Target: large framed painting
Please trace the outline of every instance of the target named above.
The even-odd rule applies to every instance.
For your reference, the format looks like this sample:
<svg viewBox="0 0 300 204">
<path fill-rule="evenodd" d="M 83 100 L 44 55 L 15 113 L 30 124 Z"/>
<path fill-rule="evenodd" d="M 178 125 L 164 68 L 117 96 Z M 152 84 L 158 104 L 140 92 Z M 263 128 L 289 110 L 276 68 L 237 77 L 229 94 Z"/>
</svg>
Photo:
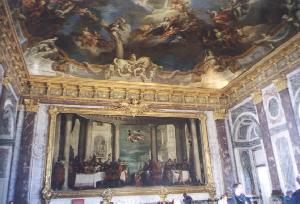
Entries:
<svg viewBox="0 0 300 204">
<path fill-rule="evenodd" d="M 98 196 L 107 188 L 111 189 L 115 195 L 159 194 L 162 186 L 172 193 L 195 192 L 206 192 L 213 196 L 214 190 L 212 178 L 205 121 L 206 117 L 204 114 L 183 113 L 151 112 L 131 115 L 121 111 L 92 109 L 75 109 L 63 107 L 54 107 L 49 110 L 51 114 L 45 184 L 43 194 L 45 199 L 84 196 Z"/>
<path fill-rule="evenodd" d="M 11 86 L 7 85 L 2 87 L 2 95 L 0 98 L 0 122 L 1 120 L 0 127 L 0 139 L 13 139 L 15 134 L 16 127 L 17 109 L 18 98 L 16 96 Z"/>
<path fill-rule="evenodd" d="M 0 200 L 4 202 L 2 203 L 6 203 L 7 196 L 8 190 L 9 181 L 10 171 L 11 162 L 12 152 L 12 147 L 10 146 L 0 146 L 0 190 L 1 188 L 0 195 Z"/>
</svg>

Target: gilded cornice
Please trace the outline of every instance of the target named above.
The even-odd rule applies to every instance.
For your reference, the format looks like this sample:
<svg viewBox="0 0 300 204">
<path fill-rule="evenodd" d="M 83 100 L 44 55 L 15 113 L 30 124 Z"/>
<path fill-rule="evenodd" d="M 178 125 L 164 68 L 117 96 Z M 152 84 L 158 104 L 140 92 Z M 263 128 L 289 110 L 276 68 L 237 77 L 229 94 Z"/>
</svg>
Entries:
<svg viewBox="0 0 300 204">
<path fill-rule="evenodd" d="M 15 29 L 9 8 L 6 0 L 0 0 L 0 58 L 0 64 L 3 64 L 6 68 L 6 75 L 12 79 L 11 81 L 16 89 L 17 93 L 22 93 L 27 80 L 29 77 L 25 62 Z"/>
<path fill-rule="evenodd" d="M 56 102 L 61 101 L 72 103 L 90 105 L 92 104 L 97 105 L 110 102 L 111 105 L 119 106 L 120 102 L 134 98 L 138 99 L 148 104 L 156 104 L 161 106 L 176 107 L 180 106 L 196 109 L 202 108 L 211 110 L 226 105 L 227 101 L 226 97 L 219 94 L 217 90 L 214 90 L 202 88 L 189 88 L 182 86 L 173 86 L 149 83 L 132 83 L 116 81 L 99 81 L 91 79 L 71 78 L 43 77 L 41 76 L 37 76 L 30 78 L 28 88 L 23 96 L 27 98 L 38 98 L 42 101 Z"/>
<path fill-rule="evenodd" d="M 232 107 L 235 104 L 249 96 L 254 92 L 270 84 L 279 77 L 297 68 L 297 66 L 300 62 L 300 32 L 292 38 L 274 50 L 274 51 L 257 63 L 251 68 L 232 81 L 229 85 L 222 89 L 221 91 L 224 95 L 228 96 L 228 103 L 226 108 Z"/>
</svg>

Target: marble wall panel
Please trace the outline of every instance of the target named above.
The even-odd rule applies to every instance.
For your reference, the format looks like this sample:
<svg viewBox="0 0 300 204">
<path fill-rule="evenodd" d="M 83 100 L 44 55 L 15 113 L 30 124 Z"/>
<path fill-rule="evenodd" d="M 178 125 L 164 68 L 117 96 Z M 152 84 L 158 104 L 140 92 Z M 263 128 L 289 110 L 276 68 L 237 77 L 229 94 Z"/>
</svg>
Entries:
<svg viewBox="0 0 300 204">
<path fill-rule="evenodd" d="M 20 155 L 22 155 L 19 160 L 17 178 L 15 193 L 15 203 L 19 203 L 26 204 L 30 202 L 28 202 L 29 180 L 30 169 L 31 157 L 32 147 L 34 132 L 34 127 L 35 123 L 36 113 L 30 112 L 25 112 L 23 129 L 22 134 L 21 144 L 20 151 Z"/>
<path fill-rule="evenodd" d="M 216 196 L 218 197 L 225 192 L 226 192 L 226 188 L 224 188 L 224 184 L 225 180 L 226 179 L 222 173 L 221 169 L 228 169 L 228 163 L 229 162 L 222 162 L 223 158 L 224 159 L 220 153 L 221 151 L 222 153 L 222 145 L 220 142 L 219 137 L 218 139 L 219 134 L 217 131 L 217 124 L 214 120 L 212 111 L 206 111 L 207 119 L 207 131 L 208 137 L 211 156 L 212 169 L 213 173 L 216 190 Z M 225 141 L 226 139 L 226 133 L 221 136 L 225 137 Z M 231 166 L 230 162 L 229 166 Z"/>
<path fill-rule="evenodd" d="M 293 150 L 294 156 L 296 160 L 296 164 L 299 171 L 300 169 L 300 138 L 295 117 L 294 110 L 293 112 L 292 102 L 289 95 L 288 89 L 285 89 L 279 92 L 282 101 L 283 107 L 284 112 L 287 124 L 287 129 L 289 132 L 290 138 L 293 144 Z"/>
<path fill-rule="evenodd" d="M 272 144 L 268 126 L 268 124 L 265 111 L 264 112 L 263 103 L 261 102 L 256 105 L 256 107 L 260 125 L 261 132 L 261 136 L 266 154 L 269 171 L 271 179 L 272 187 L 273 190 L 279 190 L 281 189 L 280 186 L 279 178 L 275 161 L 275 159 Z"/>
<path fill-rule="evenodd" d="M 218 140 L 220 148 L 220 154 L 222 165 L 222 173 L 224 184 L 224 188 L 226 193 L 231 193 L 231 188 L 235 181 L 233 171 L 232 163 L 229 151 L 227 138 L 226 135 L 225 123 L 225 119 L 220 119 L 216 120 L 216 125 L 218 136 Z"/>
<path fill-rule="evenodd" d="M 49 120 L 48 113 L 48 105 L 40 104 L 39 107 L 36 118 L 36 122 L 34 132 L 32 144 L 31 155 L 31 159 L 29 177 L 29 186 L 28 199 L 30 204 L 37 204 L 41 203 L 41 190 L 43 186 L 43 180 L 46 152 L 47 144 Z"/>
<path fill-rule="evenodd" d="M 273 84 L 272 84 L 262 89 L 262 94 L 264 109 L 266 113 L 269 130 L 275 127 L 283 124 L 287 122 L 286 121 L 283 108 L 282 109 L 282 104 L 280 96 L 276 88 Z"/>
</svg>

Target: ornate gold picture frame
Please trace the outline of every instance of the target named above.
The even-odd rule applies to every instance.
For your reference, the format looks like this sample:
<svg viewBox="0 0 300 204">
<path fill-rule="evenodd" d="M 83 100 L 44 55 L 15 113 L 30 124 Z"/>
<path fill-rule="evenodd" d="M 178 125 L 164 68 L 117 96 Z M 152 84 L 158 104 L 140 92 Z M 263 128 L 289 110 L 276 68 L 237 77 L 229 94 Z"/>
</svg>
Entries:
<svg viewBox="0 0 300 204">
<path fill-rule="evenodd" d="M 200 129 L 202 148 L 203 162 L 205 182 L 198 186 L 190 185 L 164 186 L 167 190 L 168 193 L 173 194 L 186 192 L 193 193 L 208 193 L 211 198 L 213 198 L 215 194 L 215 189 L 213 179 L 208 140 L 206 121 L 207 117 L 205 113 L 197 112 L 176 112 L 173 110 L 168 111 L 166 110 L 152 110 L 143 105 L 142 109 L 138 109 L 140 105 L 132 103 L 125 104 L 121 107 L 116 109 L 110 109 L 105 107 L 91 108 L 79 108 L 56 106 L 51 106 L 49 109 L 49 115 L 50 119 L 48 143 L 47 147 L 46 166 L 44 178 L 44 187 L 42 191 L 42 195 L 45 203 L 50 203 L 51 199 L 85 197 L 99 197 L 105 189 L 96 189 L 67 191 L 61 190 L 57 191 L 52 189 L 51 185 L 53 164 L 53 160 L 56 131 L 56 123 L 58 114 L 62 113 L 65 114 L 70 113 L 92 115 L 115 116 L 127 116 L 134 117 L 138 116 L 161 117 L 198 119 Z M 157 195 L 161 194 L 162 186 L 152 186 L 148 187 L 112 188 L 113 195 L 117 196 L 134 195 Z"/>
</svg>

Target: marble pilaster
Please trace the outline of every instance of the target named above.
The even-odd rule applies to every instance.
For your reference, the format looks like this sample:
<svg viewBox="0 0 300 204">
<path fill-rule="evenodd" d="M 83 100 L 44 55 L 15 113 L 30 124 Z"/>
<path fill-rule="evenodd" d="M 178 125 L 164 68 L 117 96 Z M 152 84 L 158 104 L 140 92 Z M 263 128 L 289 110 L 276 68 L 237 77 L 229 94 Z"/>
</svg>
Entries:
<svg viewBox="0 0 300 204">
<path fill-rule="evenodd" d="M 257 113 L 260 125 L 261 135 L 266 154 L 270 173 L 270 177 L 272 178 L 271 183 L 272 181 L 272 187 L 273 191 L 276 190 L 281 190 L 279 178 L 275 161 L 274 153 L 273 149 L 267 120 L 266 113 L 264 109 L 263 102 L 257 97 L 254 101 L 256 104 Z"/>
<path fill-rule="evenodd" d="M 225 190 L 224 189 L 224 180 L 223 175 L 221 169 L 225 168 L 222 166 L 221 159 L 222 158 L 220 152 L 220 144 L 218 140 L 217 130 L 216 128 L 216 124 L 214 120 L 213 112 L 211 111 L 205 111 L 207 118 L 206 122 L 207 130 L 209 146 L 211 160 L 212 170 L 215 185 L 216 189 L 216 195 L 217 197 L 223 194 Z"/>
<path fill-rule="evenodd" d="M 296 163 L 298 170 L 300 170 L 300 137 L 296 122 L 295 115 L 293 110 L 292 103 L 289 93 L 288 89 L 286 88 L 282 89 L 284 90 L 279 91 L 280 98 L 283 105 L 282 108 L 283 108 L 287 124 L 287 128 L 289 132 L 290 137 L 293 144 L 294 151 L 294 155 Z"/>
<path fill-rule="evenodd" d="M 12 201 L 14 199 L 15 191 L 15 187 L 16 183 L 18 166 L 20 155 L 21 142 L 22 136 L 22 132 L 24 120 L 24 115 L 25 109 L 24 105 L 20 105 L 19 108 L 17 124 L 17 127 L 15 139 L 14 152 L 12 161 L 11 174 L 9 188 L 8 197 L 8 201 Z"/>
<path fill-rule="evenodd" d="M 34 112 L 25 112 L 24 121 L 21 139 L 20 155 L 22 155 L 19 160 L 18 166 L 17 179 L 16 181 L 15 196 L 14 200 L 16 204 L 17 203 L 28 204 L 28 197 L 29 185 L 28 187 L 29 180 L 30 166 L 32 150 L 32 143 L 34 134 L 34 130 L 36 118 L 36 113 Z"/>
<path fill-rule="evenodd" d="M 235 182 L 233 172 L 232 163 L 228 147 L 228 143 L 226 134 L 225 123 L 225 118 L 219 118 L 215 120 L 217 132 L 218 139 L 220 150 L 220 154 L 222 165 L 222 172 L 223 176 L 224 188 L 226 193 L 230 193 L 233 183 Z"/>
<path fill-rule="evenodd" d="M 28 199 L 31 204 L 41 204 L 41 190 L 43 186 L 43 182 L 44 170 L 46 154 L 48 134 L 49 119 L 48 110 L 48 105 L 40 104 L 37 114 L 36 119 L 35 129 L 32 144 L 32 154 L 30 167 L 29 186 Z"/>
</svg>

